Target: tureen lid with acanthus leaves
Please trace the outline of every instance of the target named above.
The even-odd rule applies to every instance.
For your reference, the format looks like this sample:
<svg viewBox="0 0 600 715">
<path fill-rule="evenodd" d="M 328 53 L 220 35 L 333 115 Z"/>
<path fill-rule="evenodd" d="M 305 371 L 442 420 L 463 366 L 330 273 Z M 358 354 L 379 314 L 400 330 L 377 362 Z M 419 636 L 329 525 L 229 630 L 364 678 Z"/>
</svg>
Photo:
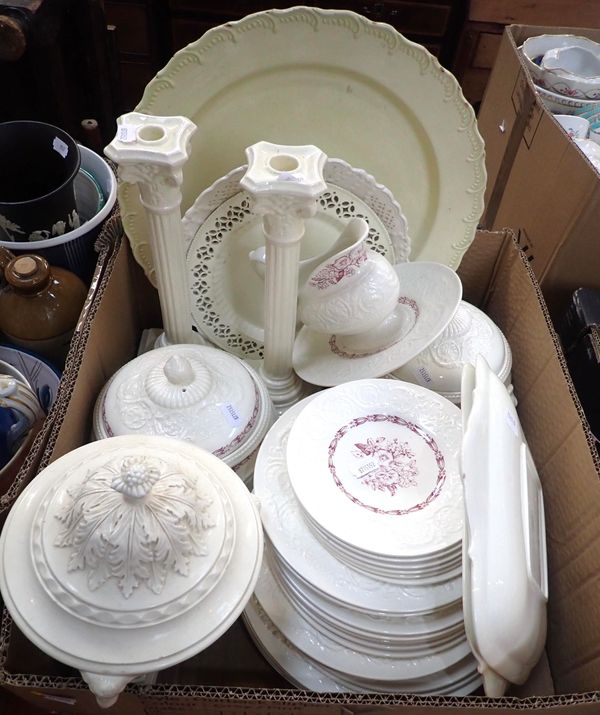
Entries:
<svg viewBox="0 0 600 715">
<path fill-rule="evenodd" d="M 197 447 L 168 437 L 129 436 L 102 439 L 64 455 L 40 473 L 14 504 L 0 538 L 0 591 L 15 623 L 30 640 L 49 655 L 80 670 L 101 705 L 110 706 L 128 682 L 139 675 L 166 668 L 204 649 L 224 632 L 239 615 L 252 592 L 262 557 L 262 531 L 253 498 L 237 476 L 220 459 Z"/>
</svg>

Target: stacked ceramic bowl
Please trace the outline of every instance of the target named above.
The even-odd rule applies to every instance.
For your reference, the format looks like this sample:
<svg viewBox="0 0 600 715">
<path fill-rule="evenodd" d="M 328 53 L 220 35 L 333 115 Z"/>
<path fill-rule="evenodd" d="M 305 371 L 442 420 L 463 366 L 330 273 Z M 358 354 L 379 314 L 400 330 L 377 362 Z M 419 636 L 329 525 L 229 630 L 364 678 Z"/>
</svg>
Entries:
<svg viewBox="0 0 600 715">
<path fill-rule="evenodd" d="M 295 685 L 319 691 L 402 692 L 457 695 L 471 693 L 481 682 L 465 635 L 461 602 L 461 540 L 464 523 L 462 492 L 458 463 L 461 438 L 460 409 L 428 389 L 399 381 L 374 379 L 347 383 L 309 397 L 284 414 L 269 431 L 257 458 L 254 483 L 266 536 L 266 556 L 254 596 L 244 613 L 247 624 L 267 658 Z"/>
<path fill-rule="evenodd" d="M 600 44 L 587 38 L 572 35 L 546 34 L 527 39 L 520 48 L 523 58 L 542 100 L 551 112 L 565 115 L 578 113 L 582 110 L 592 108 L 600 99 Z"/>
</svg>

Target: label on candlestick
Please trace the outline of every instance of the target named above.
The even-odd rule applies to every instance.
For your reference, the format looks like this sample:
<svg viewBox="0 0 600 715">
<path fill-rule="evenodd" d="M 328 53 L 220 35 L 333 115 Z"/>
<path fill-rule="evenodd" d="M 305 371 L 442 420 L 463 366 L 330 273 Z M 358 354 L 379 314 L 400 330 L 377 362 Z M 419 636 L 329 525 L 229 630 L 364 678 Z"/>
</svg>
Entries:
<svg viewBox="0 0 600 715">
<path fill-rule="evenodd" d="M 118 127 L 118 140 L 124 143 L 130 143 L 135 141 L 137 137 L 137 126 L 124 124 Z"/>
</svg>

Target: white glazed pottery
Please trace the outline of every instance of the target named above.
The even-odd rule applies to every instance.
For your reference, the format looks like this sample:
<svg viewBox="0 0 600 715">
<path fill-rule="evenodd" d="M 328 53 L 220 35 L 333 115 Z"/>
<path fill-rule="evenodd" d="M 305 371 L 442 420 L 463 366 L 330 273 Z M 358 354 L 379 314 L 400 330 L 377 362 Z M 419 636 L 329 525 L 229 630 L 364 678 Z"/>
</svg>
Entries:
<svg viewBox="0 0 600 715">
<path fill-rule="evenodd" d="M 389 262 L 383 257 L 367 248 L 365 241 L 368 234 L 368 224 L 362 219 L 351 219 L 340 236 L 341 250 L 316 267 L 298 292 L 298 318 L 310 329 L 318 333 L 346 335 L 362 332 L 380 324 L 396 307 L 400 291 L 398 276 Z"/>
<path fill-rule="evenodd" d="M 325 603 L 331 604 L 334 609 L 342 608 L 343 618 L 347 621 L 355 616 L 354 624 L 368 629 L 367 622 L 373 627 L 384 627 L 386 623 L 396 632 L 406 635 L 422 633 L 426 629 L 437 630 L 438 614 L 460 605 L 461 591 L 461 579 L 439 585 L 424 587 L 413 585 L 403 587 L 382 582 L 348 567 L 337 560 L 308 527 L 303 517 L 303 513 L 290 483 L 287 467 L 286 450 L 290 431 L 296 419 L 318 395 L 313 395 L 303 400 L 282 415 L 267 434 L 259 451 L 254 476 L 254 490 L 261 503 L 261 518 L 265 533 L 280 559 L 304 586 L 318 593 Z M 443 624 L 447 624 L 447 616 L 443 614 Z"/>
<path fill-rule="evenodd" d="M 25 377 L 27 382 L 33 389 L 44 412 L 48 413 L 56 398 L 62 373 L 44 359 L 23 349 L 18 348 L 13 345 L 0 344 L 0 359 L 14 367 Z"/>
<path fill-rule="evenodd" d="M 99 396 L 95 406 L 93 427 L 95 439 L 126 434 L 164 435 L 180 439 L 206 449 L 222 459 L 246 481 L 252 473 L 256 451 L 274 419 L 273 407 L 264 383 L 252 368 L 237 358 L 212 347 L 191 345 L 175 345 L 149 351 L 123 366 L 110 380 Z"/>
<path fill-rule="evenodd" d="M 600 145 L 594 141 L 587 139 L 573 139 L 575 143 L 584 154 L 589 161 L 596 170 L 596 171 L 600 172 Z"/>
<path fill-rule="evenodd" d="M 136 111 L 157 115 L 180 114 L 192 119 L 199 129 L 192 141 L 193 154 L 203 159 L 185 167 L 182 206 L 185 212 L 204 188 L 239 164 L 245 148 L 264 138 L 280 144 L 316 144 L 329 156 L 341 157 L 369 172 L 401 199 L 411 230 L 414 260 L 439 261 L 456 268 L 474 236 L 483 205 L 486 177 L 483 145 L 472 110 L 456 81 L 425 48 L 407 40 L 388 24 L 375 23 L 349 11 L 296 7 L 260 12 L 209 31 L 179 52 L 147 87 Z M 122 186 L 119 197 L 124 226 L 136 256 L 150 275 L 154 267 L 148 244 L 148 234 L 136 187 Z"/>
<path fill-rule="evenodd" d="M 156 262 L 156 285 L 158 289 L 164 333 L 159 344 L 194 343 L 197 336 L 193 333 L 190 318 L 190 297 L 185 267 L 180 208 L 181 198 L 182 170 L 189 157 L 191 137 L 196 129 L 194 123 L 181 116 L 156 117 L 130 111 L 117 119 L 117 134 L 105 149 L 105 154 L 118 164 L 119 181 L 137 185 L 143 212 L 147 215 L 148 235 Z"/>
<path fill-rule="evenodd" d="M 575 114 L 584 109 L 588 110 L 594 108 L 597 104 L 599 100 L 589 100 L 563 95 L 541 86 L 537 86 L 536 91 L 543 103 L 549 111 L 555 114 Z"/>
<path fill-rule="evenodd" d="M 317 197 L 326 189 L 323 171 L 327 156 L 315 145 L 286 145 L 260 141 L 245 149 L 248 167 L 239 184 L 249 193 L 254 211 L 261 217 L 266 250 L 266 268 L 264 286 L 264 355 L 259 370 L 277 409 L 283 410 L 297 402 L 305 388 L 292 367 L 292 354 L 296 330 L 298 279 L 301 240 L 305 232 L 305 219 L 316 215 L 318 207 Z"/>
<path fill-rule="evenodd" d="M 313 626 L 294 608 L 277 583 L 268 566 L 268 562 L 264 559 L 255 591 L 256 598 L 265 610 L 269 617 L 288 640 L 297 648 L 314 660 L 350 676 L 395 683 L 401 691 L 402 681 L 413 681 L 439 675 L 444 676 L 444 671 L 455 665 L 469 655 L 470 649 L 465 636 L 458 644 L 452 645 L 447 649 L 438 649 L 432 644 L 427 653 L 414 657 L 396 657 L 376 656 L 362 652 L 357 649 L 345 648 L 334 641 L 321 630 Z"/>
<path fill-rule="evenodd" d="M 552 90 L 564 95 L 596 100 L 600 99 L 600 44 L 595 52 L 579 46 L 571 46 L 560 48 L 554 48 L 546 52 L 542 58 L 540 65 L 545 85 Z"/>
<path fill-rule="evenodd" d="M 493 321 L 483 311 L 462 300 L 452 319 L 442 333 L 429 347 L 403 366 L 392 373 L 392 377 L 424 386 L 442 395 L 456 404 L 460 404 L 461 394 L 461 377 L 464 364 L 476 362 L 477 355 L 482 354 L 492 369 L 505 384 L 510 384 L 512 356 L 509 344 L 503 334 Z"/>
<path fill-rule="evenodd" d="M 4 360 L 0 360 L 0 374 L 4 375 L 8 375 L 23 383 L 25 385 L 30 386 L 29 382 L 22 372 L 12 365 Z"/>
<path fill-rule="evenodd" d="M 220 347 L 241 357 L 252 359 L 262 359 L 264 335 L 264 276 L 256 268 L 266 256 L 261 219 L 253 210 L 249 194 L 241 189 L 240 182 L 247 166 L 234 169 L 203 191 L 182 219 L 192 302 L 192 322 L 198 331 Z M 365 172 L 337 159 L 328 159 L 322 170 L 328 188 L 319 196 L 316 216 L 306 219 L 300 250 L 299 285 L 303 284 L 303 277 L 331 254 L 330 250 L 350 218 L 363 218 L 369 225 L 368 246 L 394 263 L 407 261 L 410 251 L 410 242 L 406 221 L 401 209 L 389 191 Z"/>
<path fill-rule="evenodd" d="M 254 587 L 262 556 L 262 533 L 256 507 L 245 486 L 221 460 L 192 445 L 162 437 L 125 436 L 88 444 L 61 457 L 43 471 L 25 489 L 10 512 L 0 539 L 0 587 L 5 604 L 18 628 L 44 653 L 80 671 L 103 708 L 112 705 L 128 682 L 141 675 L 172 666 L 203 650 L 227 630 L 243 609 Z"/>
<path fill-rule="evenodd" d="M 305 602 L 310 604 L 310 610 L 317 616 L 321 624 L 328 624 L 331 629 L 350 634 L 356 638 L 361 637 L 372 640 L 376 638 L 382 643 L 399 643 L 409 646 L 452 634 L 463 628 L 462 609 L 460 603 L 438 609 L 430 614 L 418 615 L 371 613 L 360 611 L 334 599 L 329 599 L 289 567 L 269 542 L 271 554 L 270 567 L 277 575 L 279 583 L 286 585 L 286 590 L 297 593 Z"/>
<path fill-rule="evenodd" d="M 574 97 L 570 92 L 560 92 L 564 85 L 560 85 L 559 89 L 554 88 L 554 83 L 561 80 L 552 73 L 540 66 L 544 57 L 549 52 L 564 48 L 581 48 L 595 55 L 600 55 L 600 45 L 592 40 L 587 38 L 568 34 L 545 34 L 528 38 L 520 48 L 525 63 L 536 85 L 560 95 L 569 94 Z M 586 99 L 584 94 L 577 99 Z"/>
<path fill-rule="evenodd" d="M 466 512 L 463 567 L 465 625 L 468 637 L 482 673 L 486 695 L 493 697 L 501 697 L 509 683 L 523 684 L 541 655 L 546 634 L 547 566 L 543 500 L 540 482 L 513 403 L 504 385 L 490 369 L 484 358 L 479 356 L 476 367 L 466 365 L 463 377 L 463 425 L 462 466 Z"/>
<path fill-rule="evenodd" d="M 420 353 L 437 338 L 451 320 L 462 296 L 462 285 L 456 273 L 442 264 L 421 262 L 394 265 L 400 284 L 400 294 L 396 309 L 375 327 L 362 333 L 350 335 L 324 334 L 318 333 L 304 326 L 297 335 L 293 353 L 294 368 L 301 378 L 314 385 L 331 386 L 354 380 L 383 376 L 400 367 Z"/>
<path fill-rule="evenodd" d="M 267 660 L 289 681 L 300 688 L 320 692 L 400 692 L 391 684 L 350 677 L 313 660 L 296 648 L 281 632 L 270 619 L 257 599 L 253 597 L 249 602 L 244 612 L 244 620 L 253 638 Z M 473 673 L 473 660 L 469 656 L 454 667 L 446 671 L 449 678 L 455 678 L 450 687 L 437 689 L 436 694 L 466 695 L 476 689 L 480 682 L 480 676 Z M 419 693 L 423 684 L 413 682 L 404 685 L 404 692 Z"/>
<path fill-rule="evenodd" d="M 555 119 L 572 139 L 587 139 L 590 132 L 590 123 L 588 119 L 582 117 L 570 115 L 554 114 Z"/>
<path fill-rule="evenodd" d="M 364 380 L 345 384 L 316 395 L 297 418 L 290 432 L 287 448 L 287 465 L 292 486 L 303 510 L 335 539 L 374 556 L 407 557 L 424 555 L 456 546 L 461 542 L 463 527 L 463 505 L 458 460 L 461 440 L 460 411 L 449 401 L 422 387 L 391 380 Z"/>
<path fill-rule="evenodd" d="M 0 406 L 12 409 L 22 414 L 32 426 L 36 421 L 45 417 L 45 415 L 33 390 L 28 384 L 24 383 L 10 375 L 6 375 L 0 374 Z"/>
<path fill-rule="evenodd" d="M 400 206 L 387 188 L 376 182 L 374 178 L 361 169 L 353 168 L 342 160 L 328 158 L 323 169 L 323 174 L 328 186 L 328 191 L 318 199 L 321 210 L 333 210 L 340 219 L 345 215 L 355 218 L 364 218 L 369 225 L 367 241 L 369 247 L 386 256 L 392 264 L 408 261 L 410 251 L 410 242 L 407 223 Z M 319 233 L 319 248 L 316 254 L 303 257 L 307 250 L 306 245 L 310 240 L 310 236 L 305 233 L 299 268 L 299 286 L 303 285 L 313 270 L 320 264 L 344 248 L 344 240 L 343 231 L 326 250 L 320 250 L 326 236 L 329 241 L 329 226 L 321 225 Z M 265 247 L 261 246 L 248 252 L 254 271 L 264 279 L 266 256 Z M 350 201 L 342 199 L 337 193 L 340 189 L 350 192 L 355 197 L 354 201 L 360 201 L 366 210 L 366 215 L 362 215 L 359 207 Z M 193 208 L 189 210 L 184 218 L 184 227 L 187 227 L 188 216 L 202 203 L 200 196 Z M 306 225 L 309 234 L 313 231 L 309 220 Z M 201 196 L 206 197 L 206 190 Z"/>
</svg>

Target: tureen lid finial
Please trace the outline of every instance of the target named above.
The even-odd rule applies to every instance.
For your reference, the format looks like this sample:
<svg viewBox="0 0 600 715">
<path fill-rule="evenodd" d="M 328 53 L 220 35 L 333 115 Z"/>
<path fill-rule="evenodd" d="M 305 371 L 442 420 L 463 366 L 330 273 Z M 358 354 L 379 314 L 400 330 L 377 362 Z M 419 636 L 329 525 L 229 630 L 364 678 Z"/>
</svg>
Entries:
<svg viewBox="0 0 600 715">
<path fill-rule="evenodd" d="M 149 397 L 154 403 L 165 407 L 174 408 L 189 407 L 205 399 L 211 390 L 212 378 L 210 371 L 205 364 L 197 358 L 193 358 L 180 354 L 173 354 L 163 363 L 156 364 L 149 372 L 145 381 L 145 387 Z"/>
<path fill-rule="evenodd" d="M 190 362 L 186 357 L 178 355 L 174 355 L 166 361 L 163 369 L 165 376 L 170 383 L 176 385 L 189 385 L 194 379 L 195 375 L 194 370 Z"/>
<path fill-rule="evenodd" d="M 149 463 L 142 459 L 126 458 L 123 462 L 119 474 L 112 479 L 111 486 L 113 489 L 129 497 L 136 498 L 141 498 L 146 496 L 151 490 L 153 485 L 160 477 L 159 471 Z"/>
</svg>

